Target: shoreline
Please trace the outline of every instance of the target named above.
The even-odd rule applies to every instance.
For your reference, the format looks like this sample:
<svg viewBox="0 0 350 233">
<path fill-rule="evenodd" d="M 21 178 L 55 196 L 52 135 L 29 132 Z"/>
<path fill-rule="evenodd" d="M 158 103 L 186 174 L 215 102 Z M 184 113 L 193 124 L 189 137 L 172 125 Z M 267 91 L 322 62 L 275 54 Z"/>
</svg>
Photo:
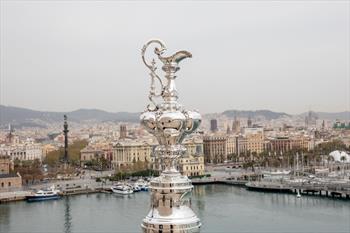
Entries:
<svg viewBox="0 0 350 233">
<path fill-rule="evenodd" d="M 222 185 L 233 186 L 244 188 L 248 191 L 254 192 L 269 193 L 280 193 L 294 195 L 299 192 L 302 196 L 316 196 L 321 198 L 325 198 L 337 200 L 342 200 L 346 201 L 350 200 L 350 194 L 342 195 L 342 193 L 324 191 L 324 190 L 319 191 L 304 189 L 299 189 L 287 188 L 283 187 L 281 188 L 277 188 L 265 185 L 264 187 L 254 186 L 248 184 L 248 181 L 241 181 L 227 180 L 225 181 L 217 179 L 219 180 L 205 180 L 201 182 L 195 181 L 193 183 L 194 186 L 218 185 Z M 13 192 L 0 193 L 0 205 L 13 202 L 24 201 L 26 200 L 26 196 L 31 192 L 29 191 L 15 191 Z M 103 193 L 108 194 L 112 194 L 108 188 L 97 187 L 99 188 L 90 188 L 70 190 L 68 191 L 70 192 L 64 191 L 61 194 L 62 197 L 69 196 L 81 195 Z"/>
</svg>

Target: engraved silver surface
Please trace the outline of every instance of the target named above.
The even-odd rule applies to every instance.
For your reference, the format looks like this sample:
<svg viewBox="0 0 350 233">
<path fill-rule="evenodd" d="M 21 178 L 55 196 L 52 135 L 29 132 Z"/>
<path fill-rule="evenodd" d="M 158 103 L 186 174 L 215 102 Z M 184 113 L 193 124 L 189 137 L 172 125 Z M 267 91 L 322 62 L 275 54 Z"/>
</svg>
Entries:
<svg viewBox="0 0 350 233">
<path fill-rule="evenodd" d="M 147 68 L 150 70 L 151 84 L 149 95 L 150 103 L 140 117 L 141 123 L 145 129 L 157 138 L 159 145 L 155 150 L 155 155 L 161 163 L 162 171 L 159 177 L 153 179 L 150 184 L 151 198 L 151 209 L 141 224 L 143 231 L 147 233 L 154 232 L 199 232 L 201 224 L 200 220 L 192 210 L 190 196 L 193 187 L 191 182 L 187 176 L 183 176 L 176 170 L 177 159 L 186 153 L 186 148 L 181 144 L 185 137 L 195 131 L 199 126 L 201 122 L 201 117 L 198 112 L 185 110 L 178 102 L 178 94 L 175 83 L 176 73 L 179 69 L 179 63 L 186 58 L 191 58 L 192 54 L 187 51 L 179 51 L 168 57 L 162 55 L 166 49 L 165 45 L 161 40 L 154 39 L 146 43 L 142 50 L 142 59 Z M 154 54 L 160 63 L 164 72 L 165 81 L 156 73 L 157 67 L 156 59 L 146 60 L 146 51 L 150 46 L 154 46 Z M 156 90 L 156 81 L 158 81 L 160 90 Z"/>
</svg>

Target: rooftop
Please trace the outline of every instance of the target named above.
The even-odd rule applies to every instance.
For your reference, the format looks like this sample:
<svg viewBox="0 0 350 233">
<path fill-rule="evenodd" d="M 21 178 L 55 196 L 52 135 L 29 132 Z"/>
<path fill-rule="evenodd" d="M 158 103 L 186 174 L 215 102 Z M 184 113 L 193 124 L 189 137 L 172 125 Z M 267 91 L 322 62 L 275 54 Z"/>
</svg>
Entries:
<svg viewBox="0 0 350 233">
<path fill-rule="evenodd" d="M 9 178 L 16 177 L 19 175 L 15 174 L 0 174 L 0 179 L 3 178 Z"/>
</svg>

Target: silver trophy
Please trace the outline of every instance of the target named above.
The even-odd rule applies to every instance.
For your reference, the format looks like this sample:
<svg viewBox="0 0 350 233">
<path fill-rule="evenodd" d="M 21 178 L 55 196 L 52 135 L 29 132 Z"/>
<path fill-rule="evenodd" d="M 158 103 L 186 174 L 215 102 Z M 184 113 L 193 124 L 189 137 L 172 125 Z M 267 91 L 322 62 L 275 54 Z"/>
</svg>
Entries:
<svg viewBox="0 0 350 233">
<path fill-rule="evenodd" d="M 201 117 L 198 112 L 185 110 L 177 101 L 178 95 L 175 84 L 175 73 L 180 69 L 179 64 L 183 59 L 192 57 L 192 54 L 186 51 L 179 51 L 172 55 L 167 57 L 162 55 L 166 49 L 162 41 L 156 39 L 148 41 L 142 50 L 142 58 L 144 63 L 150 71 L 151 83 L 149 97 L 150 103 L 140 117 L 141 124 L 145 127 L 145 129 L 156 137 L 159 144 L 155 150 L 155 160 L 162 171 L 159 177 L 152 179 L 150 183 L 151 197 L 151 209 L 141 224 L 143 231 L 147 233 L 154 232 L 160 233 L 171 232 L 199 232 L 201 224 L 200 220 L 190 207 L 191 203 L 189 195 L 194 187 L 188 177 L 181 175 L 177 169 L 177 160 L 186 153 L 186 148 L 181 144 L 184 138 L 196 130 L 199 126 L 201 122 Z M 154 53 L 162 65 L 162 69 L 165 73 L 165 81 L 156 73 L 157 67 L 155 58 L 147 62 L 145 56 L 146 51 L 150 46 L 154 46 Z M 158 81 L 160 91 L 156 88 L 156 81 Z M 161 100 L 157 103 L 157 98 Z"/>
</svg>

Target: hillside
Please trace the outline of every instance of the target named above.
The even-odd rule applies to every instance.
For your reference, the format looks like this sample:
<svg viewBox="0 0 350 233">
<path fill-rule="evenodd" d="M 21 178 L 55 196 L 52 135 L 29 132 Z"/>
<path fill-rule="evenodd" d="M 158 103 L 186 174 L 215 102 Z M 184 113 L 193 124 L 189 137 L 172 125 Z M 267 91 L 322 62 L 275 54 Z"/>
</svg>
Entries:
<svg viewBox="0 0 350 233">
<path fill-rule="evenodd" d="M 98 121 L 111 121 L 134 122 L 138 122 L 140 113 L 136 113 L 120 112 L 113 113 L 95 109 L 80 109 L 75 111 L 69 112 L 59 112 L 37 111 L 24 108 L 20 108 L 16 107 L 0 105 L 0 125 L 2 126 L 12 124 L 19 126 L 38 126 L 43 125 L 48 123 L 59 122 L 63 120 L 63 115 L 66 114 L 70 121 L 77 122 L 85 121 L 89 120 Z"/>
<path fill-rule="evenodd" d="M 282 112 L 275 112 L 268 110 L 258 110 L 254 111 L 244 110 L 228 110 L 221 113 L 224 115 L 231 118 L 236 117 L 246 118 L 250 117 L 252 118 L 263 117 L 268 120 L 276 119 L 282 117 L 287 116 L 291 116 L 287 114 Z"/>
</svg>

